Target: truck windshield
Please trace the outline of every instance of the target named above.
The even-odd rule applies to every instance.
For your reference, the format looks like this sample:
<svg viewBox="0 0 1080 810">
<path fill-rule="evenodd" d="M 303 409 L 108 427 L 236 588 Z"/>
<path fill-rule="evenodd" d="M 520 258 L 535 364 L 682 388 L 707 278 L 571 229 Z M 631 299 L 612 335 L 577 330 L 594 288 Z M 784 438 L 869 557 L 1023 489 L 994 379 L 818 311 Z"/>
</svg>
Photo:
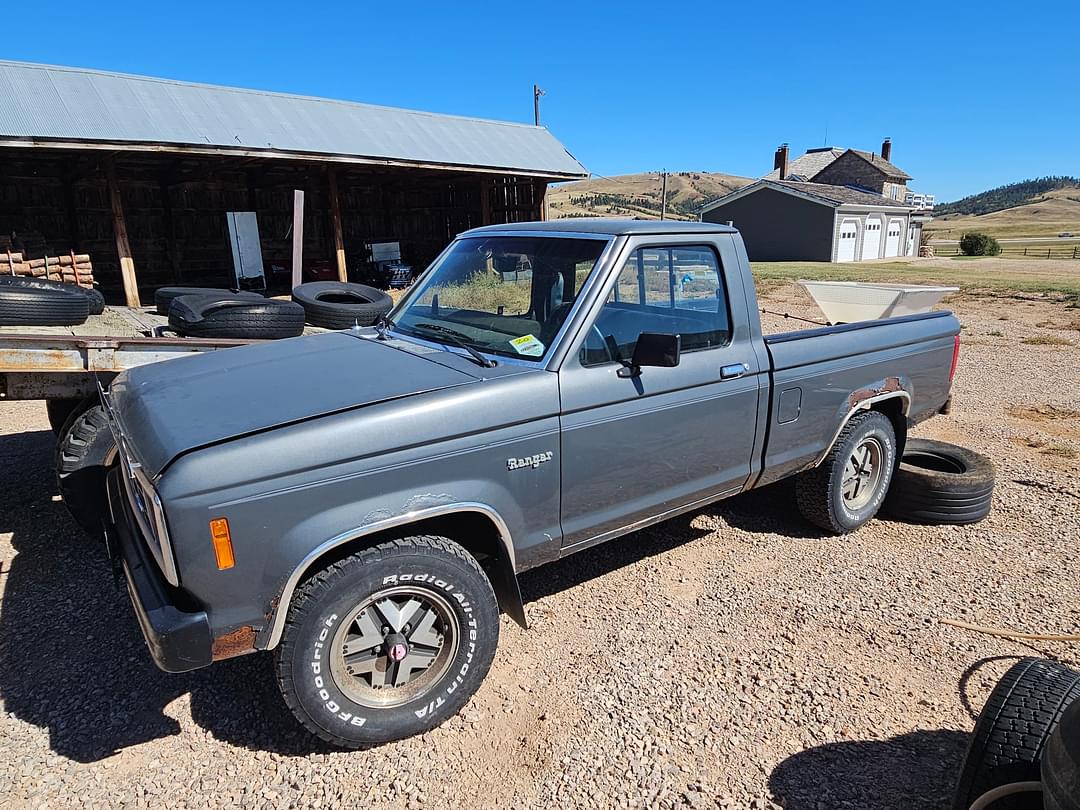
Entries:
<svg viewBox="0 0 1080 810">
<path fill-rule="evenodd" d="M 597 239 L 507 235 L 473 237 L 457 240 L 417 286 L 407 296 L 392 315 L 394 329 L 425 340 L 447 344 L 464 343 L 482 352 L 528 360 L 543 360 L 608 241 Z"/>
</svg>

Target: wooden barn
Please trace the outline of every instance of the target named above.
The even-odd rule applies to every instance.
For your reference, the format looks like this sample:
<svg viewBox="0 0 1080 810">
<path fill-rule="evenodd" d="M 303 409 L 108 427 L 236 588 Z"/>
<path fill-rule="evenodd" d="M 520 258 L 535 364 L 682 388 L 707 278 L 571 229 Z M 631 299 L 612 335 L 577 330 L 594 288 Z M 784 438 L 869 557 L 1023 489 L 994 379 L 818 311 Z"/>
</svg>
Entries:
<svg viewBox="0 0 1080 810">
<path fill-rule="evenodd" d="M 0 273 L 13 254 L 36 266 L 61 262 L 89 267 L 108 299 L 135 305 L 155 288 L 168 284 L 234 286 L 236 276 L 228 213 L 255 212 L 263 264 L 270 287 L 288 288 L 295 251 L 301 247 L 304 278 L 320 273 L 344 280 L 362 278 L 378 258 L 372 245 L 397 243 L 402 263 L 421 269 L 459 232 L 478 225 L 544 219 L 546 184 L 588 176 L 585 169 L 545 128 L 270 92 L 204 85 L 81 69 L 0 61 Z"/>
</svg>

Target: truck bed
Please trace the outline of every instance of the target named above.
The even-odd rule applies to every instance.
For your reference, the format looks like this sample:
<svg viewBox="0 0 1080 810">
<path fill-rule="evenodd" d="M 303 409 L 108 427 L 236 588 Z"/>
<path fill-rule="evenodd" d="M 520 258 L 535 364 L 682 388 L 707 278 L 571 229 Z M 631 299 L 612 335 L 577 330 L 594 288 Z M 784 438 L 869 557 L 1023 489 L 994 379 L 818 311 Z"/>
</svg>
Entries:
<svg viewBox="0 0 1080 810">
<path fill-rule="evenodd" d="M 169 329 L 167 316 L 158 315 L 154 309 L 109 306 L 99 315 L 90 316 L 83 324 L 72 326 L 0 326 L 0 400 L 25 399 L 74 398 L 86 396 L 96 391 L 95 374 L 102 374 L 104 383 L 124 369 L 195 353 L 239 346 L 257 342 L 253 340 L 217 338 L 192 338 L 179 335 Z M 305 334 L 327 331 L 316 327 L 306 327 Z"/>
</svg>

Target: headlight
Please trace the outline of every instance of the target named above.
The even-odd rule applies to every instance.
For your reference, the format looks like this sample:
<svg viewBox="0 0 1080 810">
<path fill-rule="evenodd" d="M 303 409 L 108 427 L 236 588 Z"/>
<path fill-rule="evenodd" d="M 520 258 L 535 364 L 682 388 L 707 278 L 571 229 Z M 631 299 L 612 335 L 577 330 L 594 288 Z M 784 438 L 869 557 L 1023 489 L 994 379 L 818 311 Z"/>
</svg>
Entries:
<svg viewBox="0 0 1080 810">
<path fill-rule="evenodd" d="M 149 479 L 145 476 L 137 462 L 133 462 L 125 452 L 121 452 L 121 461 L 124 471 L 125 488 L 135 516 L 141 532 L 167 581 L 173 585 L 178 585 L 179 581 L 169 541 L 166 521 L 161 501 Z"/>
</svg>

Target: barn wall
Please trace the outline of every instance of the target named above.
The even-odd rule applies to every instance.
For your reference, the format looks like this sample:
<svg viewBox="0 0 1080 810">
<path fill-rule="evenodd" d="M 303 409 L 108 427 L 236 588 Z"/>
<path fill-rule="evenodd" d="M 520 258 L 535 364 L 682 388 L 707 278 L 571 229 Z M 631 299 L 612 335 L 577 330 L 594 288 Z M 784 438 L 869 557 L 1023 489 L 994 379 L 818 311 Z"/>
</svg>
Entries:
<svg viewBox="0 0 1080 810">
<path fill-rule="evenodd" d="M 334 268 L 328 183 L 325 163 L 228 158 L 191 158 L 168 155 L 129 154 L 116 156 L 116 170 L 140 291 L 147 301 L 156 287 L 171 284 L 232 286 L 233 272 L 225 213 L 229 211 L 257 211 L 265 267 L 291 265 L 293 189 L 305 190 L 304 243 L 305 269 L 322 262 Z M 369 259 L 365 242 L 399 240 L 404 262 L 422 270 L 458 232 L 483 224 L 539 219 L 544 186 L 533 179 L 406 169 L 365 169 L 336 165 L 346 256 L 351 273 Z M 78 252 L 91 254 L 95 276 L 110 301 L 121 301 L 121 283 L 103 155 L 0 147 L 0 238 L 14 234 L 14 245 L 32 257 Z M 281 273 L 278 283 L 288 285 L 288 273 Z"/>
</svg>

